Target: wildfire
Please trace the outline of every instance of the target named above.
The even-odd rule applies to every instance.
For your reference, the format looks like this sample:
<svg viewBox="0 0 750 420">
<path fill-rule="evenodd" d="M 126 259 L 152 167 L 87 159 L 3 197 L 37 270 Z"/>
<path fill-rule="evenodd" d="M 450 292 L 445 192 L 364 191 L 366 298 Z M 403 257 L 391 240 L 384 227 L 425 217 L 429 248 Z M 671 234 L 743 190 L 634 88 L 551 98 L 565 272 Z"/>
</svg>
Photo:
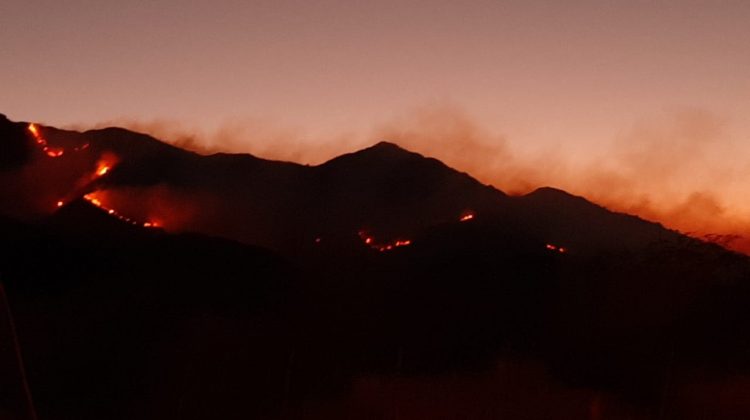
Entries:
<svg viewBox="0 0 750 420">
<path fill-rule="evenodd" d="M 109 173 L 113 168 L 118 161 L 118 157 L 113 154 L 108 152 L 104 153 L 97 163 L 97 166 L 95 172 L 95 177 L 101 177 Z"/>
<path fill-rule="evenodd" d="M 563 247 L 559 247 L 555 245 L 550 244 L 546 244 L 546 249 L 550 250 L 551 251 L 555 251 L 561 253 L 566 253 L 567 251 L 567 249 Z"/>
<path fill-rule="evenodd" d="M 60 148 L 46 147 L 45 146 L 44 150 L 47 155 L 48 156 L 54 158 L 62 156 L 64 154 L 64 150 Z"/>
<path fill-rule="evenodd" d="M 359 231 L 358 234 L 364 244 L 368 246 L 373 249 L 377 250 L 381 252 L 390 251 L 396 248 L 401 247 L 412 245 L 412 241 L 407 239 L 398 239 L 388 243 L 377 243 L 374 237 L 370 236 L 366 231 Z"/>
<path fill-rule="evenodd" d="M 467 213 L 463 215 L 459 218 L 460 223 L 461 222 L 464 222 L 469 221 L 474 219 L 475 215 L 472 213 Z"/>
<path fill-rule="evenodd" d="M 64 206 L 64 202 L 62 201 L 57 201 L 57 203 L 56 204 L 58 208 Z"/>
<path fill-rule="evenodd" d="M 96 197 L 95 193 L 91 193 L 84 195 L 84 199 L 95 206 L 103 210 L 108 214 L 124 222 L 137 226 L 142 226 L 146 228 L 157 228 L 162 226 L 157 222 L 153 221 L 139 222 L 133 219 L 127 217 L 119 213 L 114 209 L 105 206 L 100 199 Z M 62 202 L 58 202 L 58 204 Z"/>
<path fill-rule="evenodd" d="M 27 128 L 34 138 L 34 139 L 37 144 L 48 157 L 53 158 L 57 158 L 61 156 L 65 153 L 65 148 L 50 146 L 46 139 L 44 137 L 40 129 L 37 125 L 33 123 L 29 123 Z M 89 143 L 86 143 L 81 146 L 74 147 L 73 149 L 75 152 L 79 152 L 85 150 L 89 148 Z"/>
<path fill-rule="evenodd" d="M 56 147 L 49 146 L 46 140 L 39 129 L 33 122 L 28 125 L 28 130 L 33 136 L 37 144 L 41 147 L 43 151 L 48 157 L 55 158 L 62 156 L 64 153 L 64 149 Z"/>
<path fill-rule="evenodd" d="M 100 200 L 96 198 L 91 194 L 87 194 L 83 197 L 92 204 L 98 207 L 102 207 L 102 204 Z"/>
</svg>

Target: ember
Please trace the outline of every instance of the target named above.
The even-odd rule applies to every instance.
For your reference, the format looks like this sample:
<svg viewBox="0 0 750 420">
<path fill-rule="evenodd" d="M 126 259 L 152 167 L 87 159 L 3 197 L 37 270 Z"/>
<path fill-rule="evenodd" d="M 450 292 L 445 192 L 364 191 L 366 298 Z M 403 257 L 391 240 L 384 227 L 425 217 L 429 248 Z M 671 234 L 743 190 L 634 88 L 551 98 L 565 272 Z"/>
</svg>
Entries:
<svg viewBox="0 0 750 420">
<path fill-rule="evenodd" d="M 555 245 L 550 244 L 546 244 L 546 249 L 553 251 L 556 251 L 560 253 L 566 253 L 567 251 L 567 249 L 563 247 L 559 247 Z"/>
</svg>

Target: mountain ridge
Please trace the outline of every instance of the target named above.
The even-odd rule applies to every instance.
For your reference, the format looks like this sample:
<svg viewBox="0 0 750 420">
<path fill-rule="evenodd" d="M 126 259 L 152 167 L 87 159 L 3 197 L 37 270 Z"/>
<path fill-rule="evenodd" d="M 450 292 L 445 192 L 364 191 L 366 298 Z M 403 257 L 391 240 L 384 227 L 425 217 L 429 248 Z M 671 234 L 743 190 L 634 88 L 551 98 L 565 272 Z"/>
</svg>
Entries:
<svg viewBox="0 0 750 420">
<path fill-rule="evenodd" d="M 261 158 L 250 154 L 218 153 L 203 155 L 176 147 L 149 135 L 115 127 L 78 132 L 37 125 L 50 144 L 76 150 L 86 147 L 85 151 L 66 154 L 58 159 L 34 158 L 43 179 L 48 166 L 51 174 L 46 177 L 56 181 L 69 179 L 54 190 L 29 195 L 35 197 L 48 195 L 48 203 L 56 202 L 73 190 L 88 192 L 99 190 L 119 212 L 138 220 L 160 219 L 167 230 L 200 232 L 292 252 L 322 235 L 354 235 L 363 229 L 386 238 L 412 236 L 435 225 L 457 220 L 469 212 L 496 223 L 525 225 L 531 234 L 574 245 L 579 251 L 594 252 L 598 249 L 638 248 L 665 238 L 676 240 L 678 234 L 658 224 L 609 210 L 586 199 L 552 187 L 541 187 L 527 194 L 511 196 L 437 160 L 406 149 L 390 141 L 380 141 L 366 148 L 338 156 L 315 166 Z M 86 186 L 80 187 L 80 179 L 106 155 L 114 155 L 111 171 Z M 15 134 L 29 123 L 3 122 L 15 127 Z M 33 213 L 48 214 L 55 209 L 51 204 Z M 15 140 L 30 143 L 31 135 L 25 131 L 25 139 Z M 23 214 L 33 203 L 12 215 Z"/>
</svg>

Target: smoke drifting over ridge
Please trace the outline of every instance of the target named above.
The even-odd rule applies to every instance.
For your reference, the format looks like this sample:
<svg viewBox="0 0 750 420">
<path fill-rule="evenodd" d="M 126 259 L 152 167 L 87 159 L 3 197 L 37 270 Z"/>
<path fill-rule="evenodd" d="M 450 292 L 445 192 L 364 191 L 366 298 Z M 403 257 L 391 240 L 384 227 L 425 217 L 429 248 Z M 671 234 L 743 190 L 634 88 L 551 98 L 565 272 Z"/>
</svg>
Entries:
<svg viewBox="0 0 750 420">
<path fill-rule="evenodd" d="M 728 244 L 735 249 L 750 253 L 750 190 L 742 182 L 750 173 L 750 159 L 744 159 L 739 151 L 738 139 L 732 137 L 727 129 L 731 121 L 702 109 L 680 109 L 636 121 L 632 126 L 603 141 L 608 144 L 598 156 L 579 158 L 580 145 L 560 133 L 559 143 L 550 150 L 531 150 L 521 139 L 507 138 L 475 122 L 468 113 L 456 106 L 428 106 L 376 126 L 368 133 L 344 133 L 324 138 L 308 135 L 302 128 L 290 128 L 260 120 L 232 120 L 210 134 L 174 121 L 141 121 L 113 120 L 99 126 L 118 125 L 149 134 L 181 147 L 205 154 L 216 152 L 250 153 L 259 157 L 308 164 L 318 164 L 338 155 L 368 146 L 380 140 L 388 140 L 408 149 L 440 160 L 510 194 L 523 194 L 543 186 L 552 186 L 583 196 L 610 209 L 638 215 L 695 236 L 713 235 L 711 239 Z"/>
</svg>

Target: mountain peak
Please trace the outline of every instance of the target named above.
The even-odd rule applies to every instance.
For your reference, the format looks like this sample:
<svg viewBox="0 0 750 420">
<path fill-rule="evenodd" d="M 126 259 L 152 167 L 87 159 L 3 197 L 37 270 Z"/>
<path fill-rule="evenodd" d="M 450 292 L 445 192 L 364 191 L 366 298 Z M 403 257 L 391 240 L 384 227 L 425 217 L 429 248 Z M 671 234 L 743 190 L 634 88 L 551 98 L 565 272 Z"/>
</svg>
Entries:
<svg viewBox="0 0 750 420">
<path fill-rule="evenodd" d="M 369 147 L 360 150 L 353 153 L 358 154 L 363 153 L 389 157 L 417 157 L 422 158 L 426 157 L 417 152 L 405 148 L 393 142 L 388 141 L 380 141 Z"/>
<path fill-rule="evenodd" d="M 545 187 L 540 187 L 531 192 L 526 195 L 531 196 L 543 196 L 552 197 L 557 196 L 570 197 L 574 197 L 578 198 L 578 196 L 573 195 L 566 191 L 554 187 L 544 186 Z"/>
<path fill-rule="evenodd" d="M 386 157 L 416 156 L 423 157 L 415 152 L 413 152 L 402 147 L 395 143 L 387 141 L 381 141 L 373 145 L 354 153 L 359 154 L 363 153 L 368 154 L 375 154 Z"/>
<path fill-rule="evenodd" d="M 370 147 L 372 149 L 394 150 L 396 150 L 407 151 L 401 147 L 397 144 L 386 140 L 382 140 Z"/>
<path fill-rule="evenodd" d="M 373 145 L 351 153 L 347 153 L 336 157 L 323 164 L 322 166 L 333 164 L 339 164 L 342 162 L 350 162 L 354 161 L 361 163 L 363 159 L 367 162 L 373 163 L 378 162 L 383 163 L 387 162 L 391 163 L 402 162 L 415 159 L 425 159 L 422 155 L 405 149 L 394 143 L 386 141 L 381 141 Z"/>
</svg>

